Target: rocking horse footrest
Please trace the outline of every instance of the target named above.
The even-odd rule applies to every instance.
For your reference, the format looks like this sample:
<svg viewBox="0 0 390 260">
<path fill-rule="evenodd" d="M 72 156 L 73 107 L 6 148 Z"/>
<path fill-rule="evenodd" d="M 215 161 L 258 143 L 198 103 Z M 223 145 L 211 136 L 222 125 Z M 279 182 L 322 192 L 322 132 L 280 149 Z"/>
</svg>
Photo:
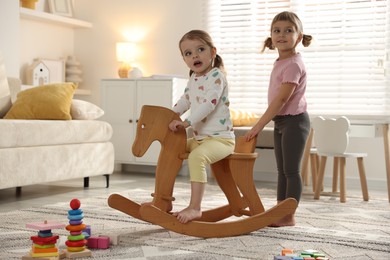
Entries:
<svg viewBox="0 0 390 260">
<path fill-rule="evenodd" d="M 235 152 L 226 157 L 226 159 L 254 159 L 258 157 L 258 153 L 237 153 Z M 188 159 L 189 153 L 179 154 L 179 159 Z"/>
<path fill-rule="evenodd" d="M 162 196 L 160 197 L 164 200 L 171 201 L 175 201 L 175 198 L 171 196 Z M 151 195 L 154 199 L 155 196 L 155 193 L 151 193 Z"/>
</svg>

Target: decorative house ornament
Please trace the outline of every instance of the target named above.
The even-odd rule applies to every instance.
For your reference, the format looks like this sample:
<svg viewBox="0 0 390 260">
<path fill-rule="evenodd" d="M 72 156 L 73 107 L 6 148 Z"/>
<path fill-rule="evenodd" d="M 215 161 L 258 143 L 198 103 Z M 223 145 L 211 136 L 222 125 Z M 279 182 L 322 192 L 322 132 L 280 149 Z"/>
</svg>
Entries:
<svg viewBox="0 0 390 260">
<path fill-rule="evenodd" d="M 49 68 L 45 65 L 45 63 L 39 60 L 35 60 L 27 69 L 27 74 L 26 81 L 27 79 L 27 84 L 35 86 L 47 84 L 50 82 L 50 72 Z"/>
<path fill-rule="evenodd" d="M 55 60 L 36 58 L 31 65 L 27 67 L 26 72 L 26 82 L 25 84 L 34 86 L 47 84 L 50 83 L 61 83 L 65 82 L 65 61 L 66 60 L 62 59 Z"/>
</svg>

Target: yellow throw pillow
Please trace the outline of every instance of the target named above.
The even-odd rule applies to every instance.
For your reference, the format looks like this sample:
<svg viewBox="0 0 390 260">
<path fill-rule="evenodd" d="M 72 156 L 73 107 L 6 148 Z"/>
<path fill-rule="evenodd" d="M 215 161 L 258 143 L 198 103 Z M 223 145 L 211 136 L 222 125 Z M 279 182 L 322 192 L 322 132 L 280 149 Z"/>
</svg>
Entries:
<svg viewBox="0 0 390 260">
<path fill-rule="evenodd" d="M 252 126 L 256 124 L 259 118 L 259 116 L 254 113 L 242 110 L 241 110 L 230 108 L 230 112 L 233 124 L 233 126 Z"/>
<path fill-rule="evenodd" d="M 74 92 L 77 87 L 74 83 L 56 83 L 54 84 L 44 85 L 25 90 L 18 93 L 16 101 L 5 116 L 4 119 L 39 119 L 46 120 L 44 119 L 59 120 L 71 120 L 70 108 Z"/>
</svg>

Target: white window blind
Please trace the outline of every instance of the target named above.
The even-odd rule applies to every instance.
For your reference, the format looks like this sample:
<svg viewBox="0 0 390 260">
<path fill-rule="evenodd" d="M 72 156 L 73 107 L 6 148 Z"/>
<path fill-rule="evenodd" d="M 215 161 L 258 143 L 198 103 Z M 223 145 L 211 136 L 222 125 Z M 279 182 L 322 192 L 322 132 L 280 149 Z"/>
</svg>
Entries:
<svg viewBox="0 0 390 260">
<path fill-rule="evenodd" d="M 306 95 L 309 113 L 313 115 L 341 115 L 367 117 L 390 116 L 390 67 L 388 54 L 390 47 L 390 0 L 344 0 L 340 1 L 324 0 L 312 1 L 260 0 L 209 0 L 204 2 L 204 20 L 206 30 L 211 34 L 219 53 L 223 58 L 227 72 L 230 89 L 231 106 L 235 108 L 246 109 L 261 114 L 267 108 L 267 92 L 270 74 L 274 62 L 278 55 L 276 51 L 267 50 L 261 54 L 264 40 L 270 35 L 270 25 L 273 18 L 277 13 L 287 10 L 297 13 L 303 24 L 305 34 L 309 34 L 313 36 L 312 44 L 308 47 L 303 47 L 300 43 L 298 50 L 303 56 L 308 74 L 308 81 Z"/>
</svg>

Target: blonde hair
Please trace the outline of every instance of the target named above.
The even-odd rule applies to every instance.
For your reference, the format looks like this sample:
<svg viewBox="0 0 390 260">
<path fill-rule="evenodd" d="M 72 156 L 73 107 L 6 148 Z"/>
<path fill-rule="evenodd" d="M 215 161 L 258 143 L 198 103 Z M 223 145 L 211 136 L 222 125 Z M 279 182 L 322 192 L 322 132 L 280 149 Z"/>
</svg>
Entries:
<svg viewBox="0 0 390 260">
<path fill-rule="evenodd" d="M 304 34 L 303 33 L 303 28 L 302 23 L 299 18 L 295 13 L 287 11 L 285 11 L 276 15 L 273 19 L 271 25 L 271 31 L 274 24 L 279 21 L 287 21 L 292 23 L 298 32 L 303 34 L 302 43 L 304 47 L 306 47 L 310 45 L 313 36 Z M 266 48 L 270 48 L 268 49 L 274 50 L 275 48 L 272 43 L 271 37 L 269 37 L 264 41 L 264 45 L 262 51 L 263 53 L 265 49 Z"/>
<path fill-rule="evenodd" d="M 179 42 L 179 49 L 181 53 L 182 57 L 183 55 L 182 51 L 180 47 L 181 43 L 185 40 L 199 40 L 210 47 L 211 49 L 216 48 L 213 43 L 211 36 L 206 32 L 202 30 L 192 30 L 183 35 Z M 217 67 L 225 73 L 224 64 L 222 59 L 217 53 L 216 56 L 214 60 L 213 59 L 213 63 L 212 67 L 214 68 Z M 189 73 L 191 76 L 193 72 L 191 69 Z"/>
</svg>

